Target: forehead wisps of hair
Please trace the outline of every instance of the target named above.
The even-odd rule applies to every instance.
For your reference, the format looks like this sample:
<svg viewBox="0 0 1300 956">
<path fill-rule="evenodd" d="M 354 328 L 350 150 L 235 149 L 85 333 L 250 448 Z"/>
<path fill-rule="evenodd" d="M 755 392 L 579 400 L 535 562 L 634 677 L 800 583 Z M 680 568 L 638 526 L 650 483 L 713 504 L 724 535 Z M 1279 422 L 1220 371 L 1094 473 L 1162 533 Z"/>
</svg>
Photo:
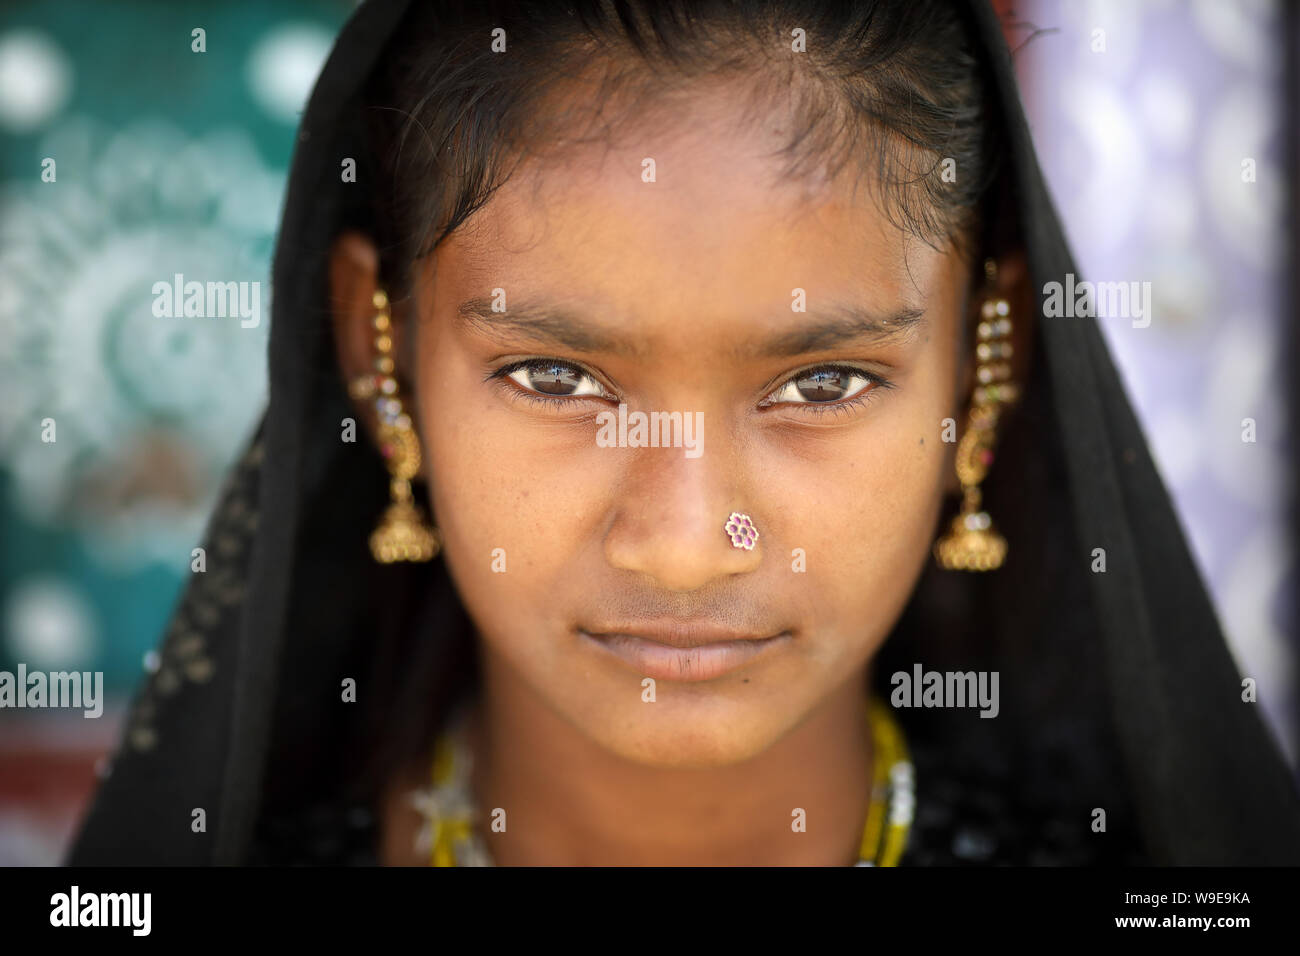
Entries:
<svg viewBox="0 0 1300 956">
<path fill-rule="evenodd" d="M 443 3 L 415 3 L 365 91 L 377 181 L 374 215 L 384 280 L 399 297 L 409 289 L 411 267 L 481 207 L 524 158 L 562 154 L 567 145 L 614 139 L 620 129 L 666 116 L 704 83 L 734 82 L 746 90 L 737 122 L 753 122 L 779 108 L 786 143 L 776 151 L 784 177 L 831 177 L 847 167 L 863 175 L 888 220 L 931 246 L 947 238 L 968 254 L 982 224 L 981 209 L 995 176 L 994 124 L 988 111 L 981 75 L 957 7 L 946 0 L 537 0 L 455 0 Z"/>
</svg>

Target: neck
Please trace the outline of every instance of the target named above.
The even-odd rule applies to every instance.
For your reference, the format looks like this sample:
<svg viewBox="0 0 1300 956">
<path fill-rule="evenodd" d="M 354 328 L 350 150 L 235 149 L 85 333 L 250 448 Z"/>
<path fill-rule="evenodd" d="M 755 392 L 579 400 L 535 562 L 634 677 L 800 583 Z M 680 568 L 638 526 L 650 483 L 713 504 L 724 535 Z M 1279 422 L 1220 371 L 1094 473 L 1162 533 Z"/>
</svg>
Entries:
<svg viewBox="0 0 1300 956">
<path fill-rule="evenodd" d="M 470 715 L 467 732 L 474 759 L 471 782 L 483 818 L 498 806 L 506 810 L 506 832 L 482 834 L 489 852 L 499 865 L 849 865 L 856 862 L 871 792 L 872 746 L 863 711 L 865 671 L 845 683 L 796 727 L 758 756 L 739 764 L 709 769 L 664 769 L 633 763 L 597 744 L 552 709 L 489 650 L 482 655 L 482 691 Z M 804 810 L 805 827 L 795 830 L 796 808 Z"/>
</svg>

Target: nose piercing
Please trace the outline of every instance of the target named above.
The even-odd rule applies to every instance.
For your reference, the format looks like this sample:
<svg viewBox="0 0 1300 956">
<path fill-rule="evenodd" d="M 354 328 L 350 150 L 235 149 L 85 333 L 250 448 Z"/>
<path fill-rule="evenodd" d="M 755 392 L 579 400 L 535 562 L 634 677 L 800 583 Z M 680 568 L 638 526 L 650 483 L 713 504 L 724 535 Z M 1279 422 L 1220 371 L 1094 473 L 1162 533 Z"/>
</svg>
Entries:
<svg viewBox="0 0 1300 956">
<path fill-rule="evenodd" d="M 730 536 L 733 547 L 751 550 L 755 547 L 759 534 L 749 516 L 738 512 L 732 512 L 724 526 L 725 532 Z"/>
</svg>

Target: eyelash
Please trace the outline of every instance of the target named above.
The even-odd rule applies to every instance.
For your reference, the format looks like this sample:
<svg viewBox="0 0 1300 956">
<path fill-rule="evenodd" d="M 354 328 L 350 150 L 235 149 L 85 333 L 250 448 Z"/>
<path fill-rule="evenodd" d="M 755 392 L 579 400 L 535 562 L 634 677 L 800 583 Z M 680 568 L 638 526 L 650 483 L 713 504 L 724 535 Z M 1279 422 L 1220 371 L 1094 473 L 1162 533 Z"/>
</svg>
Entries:
<svg viewBox="0 0 1300 956">
<path fill-rule="evenodd" d="M 491 372 L 484 381 L 497 380 L 499 385 L 511 399 L 554 408 L 568 407 L 571 411 L 573 403 L 578 400 L 604 397 L 595 395 L 577 396 L 550 396 L 525 388 L 509 379 L 511 373 L 524 369 L 533 370 L 557 366 L 573 369 L 596 382 L 595 377 L 580 366 L 568 361 L 548 358 L 534 358 L 513 363 Z"/>
<path fill-rule="evenodd" d="M 825 371 L 841 373 L 866 379 L 869 384 L 853 393 L 852 397 L 834 402 L 813 402 L 809 401 L 784 403 L 797 408 L 806 409 L 816 415 L 849 414 L 851 410 L 865 405 L 875 399 L 880 391 L 895 388 L 894 383 L 879 375 L 856 366 L 831 363 L 811 366 L 796 372 L 784 380 L 772 392 L 781 392 L 787 386 L 815 372 Z"/>
<path fill-rule="evenodd" d="M 807 367 L 795 373 L 778 384 L 769 395 L 781 391 L 788 385 L 814 372 L 823 371 L 837 372 L 866 379 L 870 384 L 860 389 L 850 398 L 834 402 L 797 402 L 781 403 L 811 411 L 814 415 L 847 414 L 850 409 L 863 406 L 874 399 L 878 391 L 895 388 L 893 383 L 877 374 L 855 366 L 831 363 Z M 499 385 L 506 390 L 511 398 L 554 408 L 571 406 L 574 400 L 605 397 L 596 395 L 576 396 L 550 396 L 525 388 L 509 378 L 512 373 L 525 369 L 533 370 L 557 366 L 573 369 L 594 382 L 603 390 L 593 375 L 581 366 L 566 360 L 547 358 L 533 358 L 512 363 L 490 373 L 484 381 L 497 380 Z"/>
</svg>

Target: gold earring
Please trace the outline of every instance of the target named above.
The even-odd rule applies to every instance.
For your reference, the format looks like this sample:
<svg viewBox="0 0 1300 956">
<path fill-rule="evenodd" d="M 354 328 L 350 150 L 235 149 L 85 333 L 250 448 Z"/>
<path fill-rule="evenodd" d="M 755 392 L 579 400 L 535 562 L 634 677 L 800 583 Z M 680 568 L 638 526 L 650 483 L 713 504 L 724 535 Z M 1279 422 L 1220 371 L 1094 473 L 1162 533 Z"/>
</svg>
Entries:
<svg viewBox="0 0 1300 956">
<path fill-rule="evenodd" d="M 993 527 L 990 515 L 982 510 L 980 485 L 992 463 L 997 424 L 1003 407 L 1018 398 L 1018 387 L 1010 380 L 1012 350 L 1010 308 L 1006 298 L 990 298 L 984 302 L 977 330 L 977 381 L 966 430 L 956 450 L 956 472 L 963 489 L 962 509 L 933 548 L 935 559 L 946 570 L 990 571 L 1002 567 L 1008 543 Z M 990 282 L 996 275 L 996 266 L 990 259 L 985 265 Z"/>
<path fill-rule="evenodd" d="M 379 423 L 379 443 L 389 471 L 391 502 L 368 540 L 374 559 L 382 563 L 429 561 L 440 552 L 441 542 L 437 529 L 425 520 L 413 497 L 410 481 L 419 471 L 421 460 L 420 445 L 409 416 L 404 409 L 395 375 L 388 299 L 384 289 L 374 292 L 373 304 L 377 311 L 374 320 L 376 357 L 375 374 L 357 377 L 349 385 L 349 392 L 355 398 L 363 400 L 374 397 Z"/>
</svg>

